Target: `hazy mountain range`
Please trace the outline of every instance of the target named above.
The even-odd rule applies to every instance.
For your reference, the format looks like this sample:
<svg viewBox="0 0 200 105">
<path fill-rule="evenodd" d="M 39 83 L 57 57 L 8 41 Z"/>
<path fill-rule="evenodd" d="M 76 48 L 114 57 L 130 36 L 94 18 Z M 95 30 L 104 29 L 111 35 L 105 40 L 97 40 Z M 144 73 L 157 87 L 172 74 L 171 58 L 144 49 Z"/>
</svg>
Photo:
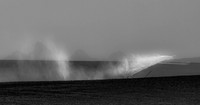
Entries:
<svg viewBox="0 0 200 105">
<path fill-rule="evenodd" d="M 27 46 L 26 48 L 22 48 L 3 58 L 2 60 L 36 60 L 47 60 L 52 59 L 53 56 L 54 58 L 54 53 L 55 55 L 57 51 L 56 50 L 55 52 L 56 48 L 51 48 L 51 46 L 47 46 L 46 43 L 40 42 L 39 41 L 34 44 L 35 45 Z M 78 49 L 80 50 L 77 50 L 69 56 L 69 60 L 74 61 L 102 61 L 102 59 L 96 58 L 87 54 L 83 49 Z M 109 55 L 106 59 L 108 61 L 119 61 L 125 57 L 126 55 L 127 54 L 122 51 L 117 51 Z M 171 60 L 168 62 L 174 63 L 178 63 L 176 62 L 183 63 L 188 63 L 192 62 L 196 63 L 200 63 L 200 57 L 194 57 L 192 58 L 184 58 Z M 66 56 L 68 56 L 67 54 Z"/>
<path fill-rule="evenodd" d="M 1 59 L 4 60 L 47 60 L 48 58 L 52 58 L 52 55 L 53 57 L 55 53 L 56 55 L 56 51 L 52 51 L 52 49 L 48 48 L 44 43 L 40 42 L 36 42 L 34 45 L 30 46 L 27 47 L 29 48 L 20 49 Z M 96 58 L 87 54 L 84 50 L 80 49 L 79 49 L 70 55 L 65 55 L 68 56 L 69 56 L 69 60 L 76 61 L 101 61 L 105 58 L 99 59 L 101 58 Z M 122 51 L 119 51 L 115 52 L 105 59 L 108 61 L 117 61 L 121 60 L 124 56 L 125 55 Z"/>
<path fill-rule="evenodd" d="M 181 62 L 194 63 L 192 62 L 196 63 L 200 63 L 200 57 L 193 57 L 191 58 L 184 58 L 178 59 L 174 59 L 173 62 Z"/>
</svg>

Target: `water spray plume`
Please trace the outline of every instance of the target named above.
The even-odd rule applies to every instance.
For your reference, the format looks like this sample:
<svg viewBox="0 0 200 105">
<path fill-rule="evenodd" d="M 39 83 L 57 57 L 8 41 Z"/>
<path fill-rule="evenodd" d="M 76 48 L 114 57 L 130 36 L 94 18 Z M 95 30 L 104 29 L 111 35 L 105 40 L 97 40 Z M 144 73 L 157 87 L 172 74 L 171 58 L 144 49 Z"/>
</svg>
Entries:
<svg viewBox="0 0 200 105">
<path fill-rule="evenodd" d="M 66 63 L 68 60 L 69 59 L 65 52 L 66 51 L 60 50 L 62 49 L 57 47 L 59 46 L 55 46 L 55 44 L 51 41 L 47 41 L 47 43 L 46 41 L 47 45 L 51 52 L 52 60 L 55 60 L 57 64 L 58 68 L 57 71 L 58 69 L 58 73 L 60 76 L 61 77 L 65 80 L 69 78 L 70 74 L 70 70 L 67 64 Z"/>
<path fill-rule="evenodd" d="M 165 61 L 170 60 L 174 58 L 173 56 L 165 55 L 158 54 L 144 55 L 132 55 L 134 54 L 131 55 L 127 57 L 122 60 L 122 64 L 114 70 L 112 70 L 113 75 L 120 75 L 131 76 L 147 68 L 162 62 Z"/>
<path fill-rule="evenodd" d="M 55 64 L 55 69 L 53 66 L 46 71 L 46 69 L 41 69 L 43 70 L 38 72 L 41 72 L 38 74 L 42 77 L 44 75 L 49 78 L 54 78 L 58 76 L 59 80 L 66 80 L 69 78 L 70 74 L 70 71 L 67 62 L 69 58 L 66 53 L 64 49 L 65 48 L 62 48 L 56 44 L 54 43 L 56 42 L 49 39 L 41 40 L 36 40 L 28 38 L 22 42 L 23 43 L 20 49 L 20 54 L 18 59 L 23 61 L 24 60 L 44 60 L 42 61 L 47 60 L 47 61 L 49 60 L 53 61 Z M 24 66 L 29 66 L 28 64 L 24 64 L 20 63 L 21 67 L 19 68 L 22 69 L 22 72 L 27 72 L 24 74 L 28 75 L 32 75 L 37 76 L 33 74 L 34 72 L 35 74 L 38 70 L 33 69 L 30 68 L 35 68 L 33 67 L 24 68 L 26 67 Z M 28 70 L 31 72 L 33 72 L 32 74 L 28 74 Z M 29 68 L 32 69 L 30 70 L 29 69 Z M 44 73 L 46 74 L 43 74 Z"/>
<path fill-rule="evenodd" d="M 94 68 L 97 70 L 90 70 L 87 68 L 81 67 L 83 68 L 77 68 L 70 67 L 68 62 L 66 61 L 69 61 L 69 57 L 65 50 L 60 46 L 58 46 L 55 42 L 55 41 L 48 39 L 39 41 L 41 43 L 36 43 L 35 40 L 27 41 L 23 48 L 22 49 L 22 55 L 25 55 L 25 59 L 26 58 L 33 60 L 52 60 L 55 65 L 55 66 L 51 67 L 48 71 L 43 70 L 43 73 L 40 69 L 32 71 L 32 69 L 27 72 L 31 71 L 29 72 L 31 73 L 27 75 L 31 75 L 35 72 L 36 72 L 33 78 L 34 79 L 40 78 L 37 75 L 41 76 L 41 79 L 43 75 L 44 75 L 51 79 L 56 77 L 56 79 L 59 78 L 59 80 L 82 80 L 95 79 L 99 79 L 116 78 L 114 77 L 120 78 L 133 76 L 135 74 L 147 68 L 162 62 L 165 61 L 170 60 L 174 58 L 174 56 L 167 55 L 163 54 L 144 54 L 136 55 L 132 54 L 122 59 L 121 63 L 116 65 L 109 64 L 113 67 L 110 68 L 105 65 L 105 67 L 103 68 Z M 25 74 L 27 74 L 25 70 L 21 72 L 25 72 Z M 24 58 L 24 56 L 21 57 Z"/>
</svg>

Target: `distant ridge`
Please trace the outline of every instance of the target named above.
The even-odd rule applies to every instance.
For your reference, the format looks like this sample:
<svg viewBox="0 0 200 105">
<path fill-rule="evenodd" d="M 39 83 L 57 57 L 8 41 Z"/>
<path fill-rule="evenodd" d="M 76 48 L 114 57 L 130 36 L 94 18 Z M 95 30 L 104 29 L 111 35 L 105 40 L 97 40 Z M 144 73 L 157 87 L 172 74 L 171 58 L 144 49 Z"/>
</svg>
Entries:
<svg viewBox="0 0 200 105">
<path fill-rule="evenodd" d="M 200 63 L 200 57 L 193 57 L 191 58 L 185 58 L 175 59 L 170 62 L 179 62 L 192 63 Z"/>
<path fill-rule="evenodd" d="M 49 60 L 49 59 L 51 56 L 50 49 L 42 42 L 39 41 L 34 44 L 35 45 L 29 46 L 29 50 L 28 48 L 21 49 L 12 53 L 9 55 L 1 59 L 4 60 Z"/>
<path fill-rule="evenodd" d="M 164 64 L 158 64 L 141 71 L 142 72 L 137 73 L 132 76 L 134 78 L 138 78 L 155 77 L 159 77 L 176 76 L 181 76 L 188 75 L 186 76 L 193 75 L 200 75 L 200 63 L 193 63 L 183 64 L 171 63 L 168 63 Z"/>
<path fill-rule="evenodd" d="M 77 61 L 96 61 L 99 59 L 91 57 L 83 50 L 81 49 L 79 49 L 77 50 L 70 56 L 70 60 Z"/>
<path fill-rule="evenodd" d="M 121 51 L 116 51 L 118 52 L 115 52 L 111 54 L 110 55 L 108 58 L 109 60 L 114 61 L 120 61 L 127 55 L 125 53 Z"/>
</svg>

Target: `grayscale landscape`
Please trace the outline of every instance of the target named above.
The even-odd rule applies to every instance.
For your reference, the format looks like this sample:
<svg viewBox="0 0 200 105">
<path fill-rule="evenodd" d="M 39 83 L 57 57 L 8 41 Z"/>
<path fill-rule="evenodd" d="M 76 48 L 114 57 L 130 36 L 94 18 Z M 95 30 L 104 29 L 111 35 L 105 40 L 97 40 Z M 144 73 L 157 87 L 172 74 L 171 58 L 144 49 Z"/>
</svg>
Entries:
<svg viewBox="0 0 200 105">
<path fill-rule="evenodd" d="M 12 79 L 11 76 L 9 81 L 0 83 L 0 103 L 3 103 L 5 105 L 67 105 L 92 105 L 96 104 L 103 105 L 140 105 L 138 104 L 147 105 L 189 105 L 196 105 L 200 103 L 199 97 L 200 79 L 199 73 L 200 63 L 191 63 L 186 65 L 172 64 L 159 64 L 148 68 L 134 75 L 130 78 L 106 78 L 99 80 L 74 80 L 62 81 L 59 77 L 55 78 L 54 76 L 46 75 L 47 71 L 44 66 L 51 66 L 47 69 L 52 68 L 52 61 L 23 61 L 25 62 L 29 62 L 30 67 L 37 70 L 35 74 L 30 71 L 26 71 L 32 73 L 32 77 L 30 76 L 27 77 L 22 74 L 16 68 L 20 65 L 16 63 L 21 61 L 11 60 L 7 61 L 3 59 L 0 63 L 1 70 L 1 74 L 6 71 L 14 72 L 13 73 Z M 88 74 L 90 69 L 97 70 L 105 65 L 112 64 L 107 61 L 71 61 L 70 64 L 73 69 L 77 69 L 84 68 Z M 1 76 L 1 80 L 6 79 L 6 75 Z M 36 78 L 36 73 L 43 75 Z M 117 66 L 118 62 L 111 62 Z M 10 72 L 6 73 L 10 76 Z M 14 81 L 11 80 L 15 77 Z"/>
<path fill-rule="evenodd" d="M 200 0 L 0 0 L 0 105 L 200 105 L 200 100 L 200 34 Z"/>
</svg>

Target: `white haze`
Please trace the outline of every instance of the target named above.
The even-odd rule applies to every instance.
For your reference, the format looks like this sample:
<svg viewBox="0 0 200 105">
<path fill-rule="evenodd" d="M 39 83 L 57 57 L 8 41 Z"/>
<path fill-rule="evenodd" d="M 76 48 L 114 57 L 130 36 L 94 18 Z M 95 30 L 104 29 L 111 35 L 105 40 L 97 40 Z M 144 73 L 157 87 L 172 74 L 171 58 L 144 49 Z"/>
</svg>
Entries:
<svg viewBox="0 0 200 105">
<path fill-rule="evenodd" d="M 10 80 L 8 81 L 30 81 L 43 80 L 47 81 L 52 80 L 89 80 L 115 78 L 126 78 L 132 76 L 137 73 L 151 66 L 155 65 L 164 61 L 170 60 L 174 58 L 174 56 L 156 53 L 155 51 L 155 54 L 147 54 L 143 55 L 137 54 L 138 55 L 133 54 L 129 54 L 129 56 L 125 56 L 120 62 L 118 65 L 108 64 L 110 65 L 100 68 L 95 69 L 97 70 L 88 70 L 84 67 L 76 69 L 72 68 L 69 64 L 70 58 L 70 54 L 65 50 L 61 47 L 55 44 L 53 40 L 49 39 L 45 39 L 47 40 L 33 41 L 27 41 L 26 45 L 21 47 L 18 52 L 20 53 L 17 58 L 18 58 L 19 62 L 23 62 L 24 63 L 17 63 L 19 64 L 19 68 L 13 68 L 18 70 L 15 76 L 17 73 L 20 79 L 16 79 Z M 41 65 L 41 67 L 36 67 L 30 63 L 25 62 L 22 61 L 25 60 L 29 60 L 33 61 L 38 60 L 49 61 L 49 60 L 53 61 L 53 64 L 43 65 Z M 3 74 L 7 73 L 9 75 L 6 71 L 1 73 Z M 13 75 L 13 73 L 9 73 L 12 74 Z M 4 80 L 5 82 L 5 77 Z"/>
</svg>

